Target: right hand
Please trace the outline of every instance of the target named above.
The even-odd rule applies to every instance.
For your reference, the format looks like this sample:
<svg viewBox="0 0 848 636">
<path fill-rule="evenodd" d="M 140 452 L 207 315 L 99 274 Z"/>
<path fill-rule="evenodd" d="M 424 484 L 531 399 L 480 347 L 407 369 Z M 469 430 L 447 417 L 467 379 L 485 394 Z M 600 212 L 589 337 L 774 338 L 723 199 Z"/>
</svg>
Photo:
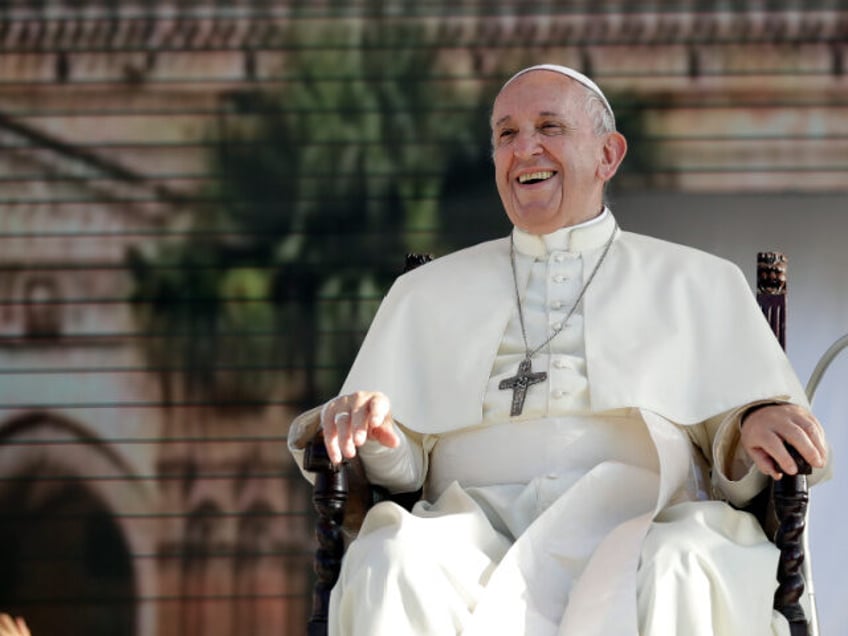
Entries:
<svg viewBox="0 0 848 636">
<path fill-rule="evenodd" d="M 784 474 L 795 475 L 798 471 L 798 467 L 783 443 L 789 442 L 812 467 L 822 468 L 826 465 L 828 448 L 822 426 L 810 411 L 798 405 L 782 403 L 765 406 L 758 409 L 745 418 L 742 424 L 740 443 L 761 472 L 775 479 L 780 479 Z"/>
<path fill-rule="evenodd" d="M 357 449 L 370 439 L 390 448 L 396 448 L 400 442 L 391 414 L 389 398 L 382 393 L 360 391 L 334 398 L 325 405 L 321 413 L 321 426 L 323 430 L 324 442 L 330 460 L 335 464 L 341 463 L 343 458 L 353 458 L 357 453 Z"/>
</svg>

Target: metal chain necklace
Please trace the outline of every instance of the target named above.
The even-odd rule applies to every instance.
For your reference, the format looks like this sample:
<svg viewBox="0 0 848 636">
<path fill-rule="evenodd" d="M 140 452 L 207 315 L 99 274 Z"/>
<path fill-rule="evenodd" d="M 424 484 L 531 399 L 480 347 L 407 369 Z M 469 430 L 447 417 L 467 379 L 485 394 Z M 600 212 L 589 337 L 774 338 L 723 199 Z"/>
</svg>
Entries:
<svg viewBox="0 0 848 636">
<path fill-rule="evenodd" d="M 608 254 L 617 230 L 617 225 L 613 229 L 601 255 L 566 316 L 547 338 L 540 344 L 531 350 L 528 343 L 524 318 L 517 277 L 515 261 L 515 248 L 513 236 L 510 236 L 510 261 L 513 279 L 520 326 L 525 349 L 525 355 L 518 368 L 516 375 L 502 380 L 499 384 L 499 390 L 506 390 L 511 389 L 513 393 L 510 416 L 516 416 L 522 413 L 527 390 L 532 385 L 543 382 L 547 379 L 547 372 L 532 372 L 532 358 L 547 345 L 565 328 L 568 321 L 576 310 L 598 270 Z"/>
</svg>

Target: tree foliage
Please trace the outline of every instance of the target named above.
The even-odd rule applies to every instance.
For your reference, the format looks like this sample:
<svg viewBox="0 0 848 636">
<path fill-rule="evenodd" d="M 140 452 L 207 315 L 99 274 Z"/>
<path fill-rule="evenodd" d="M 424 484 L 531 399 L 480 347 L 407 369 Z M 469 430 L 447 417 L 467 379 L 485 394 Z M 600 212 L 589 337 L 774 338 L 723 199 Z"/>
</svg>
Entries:
<svg viewBox="0 0 848 636">
<path fill-rule="evenodd" d="M 399 272 L 405 251 L 440 251 L 440 200 L 451 169 L 479 161 L 481 144 L 477 105 L 443 77 L 438 47 L 429 45 L 426 24 L 375 19 L 357 23 L 342 21 L 296 23 L 279 91 L 243 91 L 226 95 L 210 161 L 218 178 L 206 196 L 212 203 L 195 209 L 191 228 L 182 242 L 161 245 L 154 255 L 130 254 L 139 319 L 155 336 L 147 348 L 152 363 L 163 372 L 163 383 L 170 395 L 262 406 L 290 369 L 306 369 L 300 399 L 312 403 L 335 392 L 383 292 Z"/>
</svg>

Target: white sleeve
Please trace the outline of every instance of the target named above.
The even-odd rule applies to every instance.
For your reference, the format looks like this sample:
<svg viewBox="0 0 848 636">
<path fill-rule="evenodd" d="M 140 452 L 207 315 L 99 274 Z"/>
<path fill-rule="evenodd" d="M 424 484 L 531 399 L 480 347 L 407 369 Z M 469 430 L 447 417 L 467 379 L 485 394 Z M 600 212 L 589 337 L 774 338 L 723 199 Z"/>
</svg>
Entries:
<svg viewBox="0 0 848 636">
<path fill-rule="evenodd" d="M 428 463 L 424 445 L 406 433 L 402 427 L 396 425 L 395 429 L 401 442 L 396 448 L 389 448 L 373 440 L 368 440 L 359 448 L 358 453 L 361 459 L 369 482 L 383 486 L 391 492 L 413 492 L 422 487 L 427 473 Z"/>
<path fill-rule="evenodd" d="M 737 506 L 744 506 L 768 484 L 768 477 L 759 471 L 740 444 L 740 423 L 742 415 L 752 405 L 746 405 L 727 414 L 720 423 L 712 441 L 712 482 L 715 489 L 723 495 L 728 501 Z"/>
</svg>

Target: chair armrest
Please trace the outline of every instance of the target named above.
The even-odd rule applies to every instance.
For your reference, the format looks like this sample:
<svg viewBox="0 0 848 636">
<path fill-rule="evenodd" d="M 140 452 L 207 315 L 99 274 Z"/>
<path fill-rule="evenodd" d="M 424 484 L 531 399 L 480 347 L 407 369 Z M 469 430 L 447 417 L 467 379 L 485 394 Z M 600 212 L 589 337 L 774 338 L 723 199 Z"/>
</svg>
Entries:
<svg viewBox="0 0 848 636">
<path fill-rule="evenodd" d="M 340 507 L 340 525 L 346 536 L 351 537 L 355 536 L 368 509 L 381 498 L 381 493 L 368 483 L 363 466 L 358 456 L 351 459 L 346 459 L 340 466 L 334 466 L 328 457 L 323 439 L 322 431 L 318 430 L 306 445 L 303 463 L 304 469 L 315 474 L 313 502 L 317 496 L 323 501 L 328 497 Z M 338 514 L 334 509 L 333 514 Z"/>
<path fill-rule="evenodd" d="M 314 558 L 316 580 L 313 590 L 312 613 L 308 627 L 309 636 L 325 636 L 330 592 L 338 579 L 342 559 L 347 541 L 356 535 L 369 508 L 379 501 L 390 499 L 408 509 L 420 498 L 421 491 L 391 495 L 384 488 L 370 484 L 367 480 L 363 466 L 358 456 L 348 460 L 337 466 L 333 465 L 327 454 L 321 430 L 317 430 L 304 447 L 303 470 L 314 474 L 313 503 L 317 516 L 315 535 L 318 543 Z"/>
</svg>

